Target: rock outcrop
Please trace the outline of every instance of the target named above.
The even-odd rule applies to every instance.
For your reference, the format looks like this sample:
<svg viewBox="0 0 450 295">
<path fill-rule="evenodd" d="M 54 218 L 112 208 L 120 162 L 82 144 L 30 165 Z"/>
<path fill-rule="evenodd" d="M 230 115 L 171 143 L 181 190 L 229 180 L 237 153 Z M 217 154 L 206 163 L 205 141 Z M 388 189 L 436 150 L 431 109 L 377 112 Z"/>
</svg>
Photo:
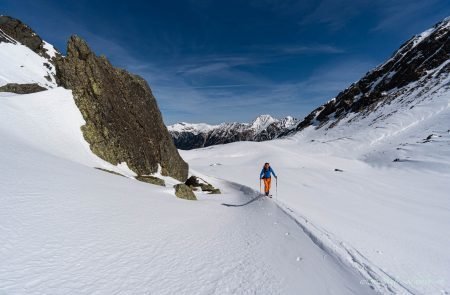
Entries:
<svg viewBox="0 0 450 295">
<path fill-rule="evenodd" d="M 197 200 L 197 199 L 191 188 L 185 184 L 181 183 L 181 184 L 174 185 L 175 191 L 175 195 L 179 198 L 185 199 L 188 200 Z"/>
<path fill-rule="evenodd" d="M 45 44 L 43 40 L 29 27 L 23 23 L 19 20 L 11 17 L 2 15 L 0 18 L 0 30 L 8 35 L 0 34 L 0 42 L 6 42 L 10 43 L 16 40 L 29 48 L 33 51 L 46 58 L 50 58 L 44 46 Z M 7 36 L 13 38 L 14 40 L 12 40 Z"/>
<path fill-rule="evenodd" d="M 19 94 L 26 94 L 38 92 L 43 91 L 48 89 L 41 86 L 36 83 L 24 84 L 10 83 L 0 87 L 0 92 L 9 92 Z"/>
<path fill-rule="evenodd" d="M 221 194 L 221 193 L 220 189 L 216 188 L 211 184 L 207 182 L 203 179 L 193 175 L 187 179 L 185 183 L 189 187 L 194 190 L 197 190 L 197 188 L 201 188 L 202 191 L 207 192 L 210 194 Z"/>
<path fill-rule="evenodd" d="M 183 181 L 187 178 L 188 166 L 180 156 L 164 124 L 155 99 L 146 81 L 139 76 L 131 74 L 124 70 L 113 67 L 106 58 L 96 56 L 82 39 L 73 35 L 68 42 L 67 57 L 59 57 L 55 59 L 57 81 L 59 85 L 72 90 L 76 104 L 80 110 L 86 123 L 82 128 L 83 134 L 92 151 L 101 158 L 113 164 L 126 162 L 130 168 L 139 175 L 147 175 L 157 172 L 159 163 L 162 169 L 161 173 Z"/>
<path fill-rule="evenodd" d="M 142 182 L 146 182 L 147 183 L 156 185 L 161 186 L 165 186 L 165 181 L 162 179 L 154 176 L 150 176 L 144 175 L 146 176 L 142 175 L 144 176 L 136 176 L 136 179 Z"/>
</svg>

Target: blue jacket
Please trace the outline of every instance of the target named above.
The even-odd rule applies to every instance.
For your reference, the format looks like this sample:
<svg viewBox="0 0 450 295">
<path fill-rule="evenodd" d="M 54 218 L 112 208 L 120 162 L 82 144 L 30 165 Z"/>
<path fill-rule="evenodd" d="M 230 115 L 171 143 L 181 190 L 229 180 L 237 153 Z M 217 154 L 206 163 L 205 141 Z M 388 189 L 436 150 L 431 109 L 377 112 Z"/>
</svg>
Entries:
<svg viewBox="0 0 450 295">
<path fill-rule="evenodd" d="M 276 177 L 277 177 L 273 169 L 269 166 L 269 169 L 266 171 L 263 166 L 263 169 L 261 170 L 260 177 L 261 178 L 271 178 L 271 173 Z"/>
</svg>

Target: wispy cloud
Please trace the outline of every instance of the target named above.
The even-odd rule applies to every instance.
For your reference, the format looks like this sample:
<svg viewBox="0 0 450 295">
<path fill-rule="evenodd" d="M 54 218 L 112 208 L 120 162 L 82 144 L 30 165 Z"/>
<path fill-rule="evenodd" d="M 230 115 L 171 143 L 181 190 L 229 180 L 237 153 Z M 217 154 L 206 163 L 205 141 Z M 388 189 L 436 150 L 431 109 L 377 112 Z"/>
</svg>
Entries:
<svg viewBox="0 0 450 295">
<path fill-rule="evenodd" d="M 403 0 L 391 1 L 383 0 L 379 3 L 379 12 L 381 15 L 381 19 L 371 31 L 380 31 L 404 29 L 406 27 L 411 27 L 411 25 L 422 27 L 423 26 L 430 26 L 430 19 L 439 20 L 444 17 L 450 15 L 450 11 L 447 0 L 429 0 L 425 1 L 411 0 Z"/>
<path fill-rule="evenodd" d="M 346 52 L 344 49 L 331 45 L 325 44 L 303 45 L 301 44 L 280 44 L 276 45 L 264 45 L 254 46 L 254 48 L 265 51 L 269 54 L 273 54 L 275 56 L 291 55 L 312 54 L 337 54 Z"/>
<path fill-rule="evenodd" d="M 306 25 L 323 24 L 327 26 L 332 30 L 337 30 L 342 28 L 351 23 L 354 17 L 360 14 L 364 7 L 370 6 L 371 0 L 360 0 L 356 1 L 350 0 L 320 0 L 315 7 L 307 11 L 307 12 L 298 23 L 301 26 Z"/>
<path fill-rule="evenodd" d="M 108 49 L 104 53 L 111 58 L 114 64 L 123 67 L 132 72 L 141 75 L 149 82 L 156 97 L 166 123 L 170 124 L 180 121 L 202 121 L 212 123 L 217 123 L 225 121 L 248 121 L 262 113 L 270 113 L 275 116 L 282 117 L 288 115 L 301 117 L 342 90 L 372 67 L 375 63 L 358 60 L 347 60 L 318 68 L 310 75 L 304 79 L 293 82 L 276 82 L 266 77 L 244 71 L 235 67 L 258 64 L 266 62 L 264 56 L 220 55 L 192 56 L 171 63 L 152 63 L 144 62 L 132 55 L 130 51 L 110 39 L 105 39 L 89 32 L 84 32 L 85 37 L 89 40 L 93 48 Z M 271 57 L 275 56 L 274 52 L 301 52 L 319 50 L 335 53 L 342 52 L 338 49 L 321 45 L 315 47 L 299 46 L 284 46 L 280 45 L 261 49 L 262 52 L 268 52 Z M 235 81 L 239 83 L 212 83 L 203 77 L 215 77 L 214 81 Z"/>
<path fill-rule="evenodd" d="M 155 87 L 154 90 L 166 115 L 165 119 L 167 123 L 171 124 L 177 121 L 182 121 L 218 123 L 225 121 L 248 121 L 262 113 L 268 113 L 280 117 L 291 115 L 301 118 L 315 108 L 336 95 L 342 90 L 358 79 L 375 65 L 376 61 L 369 61 L 365 58 L 342 61 L 319 68 L 305 79 L 294 82 L 278 82 L 265 80 L 257 84 L 248 85 L 244 84 L 232 85 L 213 85 L 209 87 L 194 87 L 187 85 L 180 87 Z M 237 92 L 235 88 L 240 88 Z"/>
</svg>

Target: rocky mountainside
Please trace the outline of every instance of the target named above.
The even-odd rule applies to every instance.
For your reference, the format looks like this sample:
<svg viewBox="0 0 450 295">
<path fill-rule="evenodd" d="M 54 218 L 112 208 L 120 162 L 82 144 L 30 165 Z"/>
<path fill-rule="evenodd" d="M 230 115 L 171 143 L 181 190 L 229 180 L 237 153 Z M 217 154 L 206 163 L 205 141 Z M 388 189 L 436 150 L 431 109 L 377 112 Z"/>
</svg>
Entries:
<svg viewBox="0 0 450 295">
<path fill-rule="evenodd" d="M 5 79 L 0 79 L 0 91 L 23 93 L 27 91 L 35 92 L 60 86 L 71 90 L 76 104 L 86 122 L 82 129 L 84 138 L 90 145 L 91 150 L 99 157 L 115 165 L 125 162 L 138 176 L 153 174 L 161 167 L 161 174 L 173 177 L 182 181 L 186 180 L 188 173 L 188 165 L 180 156 L 163 122 L 156 100 L 145 80 L 124 70 L 113 67 L 106 58 L 96 56 L 82 39 L 76 36 L 70 38 L 67 49 L 67 56 L 62 56 L 51 45 L 44 41 L 30 28 L 18 20 L 5 16 L 0 16 L 0 38 L 2 65 Z M 29 61 L 18 61 L 13 58 L 24 55 L 30 57 Z M 37 53 L 16 54 L 25 50 L 25 46 Z"/>
<path fill-rule="evenodd" d="M 401 107 L 413 108 L 427 96 L 432 96 L 434 92 L 449 86 L 442 83 L 450 72 L 450 16 L 428 30 L 410 39 L 397 50 L 389 60 L 367 73 L 364 77 L 341 92 L 337 96 L 313 111 L 300 122 L 297 127 L 282 134 L 282 136 L 298 131 L 310 126 L 317 128 L 332 128 L 344 120 L 349 123 L 359 119 L 363 119 L 376 110 L 395 102 Z M 393 110 L 389 113 L 384 113 L 371 122 L 372 125 L 377 121 L 392 115 L 397 111 Z"/>
<path fill-rule="evenodd" d="M 19 42 L 29 48 L 36 53 L 47 58 L 51 58 L 54 54 L 51 48 L 52 46 L 43 40 L 29 27 L 25 24 L 18 20 L 8 16 L 0 15 L 0 42 L 4 42 L 11 43 Z"/>
<path fill-rule="evenodd" d="M 252 123 L 223 123 L 219 125 L 197 124 L 186 123 L 182 122 L 167 127 L 172 136 L 177 148 L 185 150 L 210 146 L 213 145 L 229 143 L 239 141 L 263 141 L 276 138 L 280 134 L 288 132 L 298 124 L 298 120 L 289 116 L 280 120 L 274 118 L 269 115 L 261 115 L 255 119 Z"/>
</svg>

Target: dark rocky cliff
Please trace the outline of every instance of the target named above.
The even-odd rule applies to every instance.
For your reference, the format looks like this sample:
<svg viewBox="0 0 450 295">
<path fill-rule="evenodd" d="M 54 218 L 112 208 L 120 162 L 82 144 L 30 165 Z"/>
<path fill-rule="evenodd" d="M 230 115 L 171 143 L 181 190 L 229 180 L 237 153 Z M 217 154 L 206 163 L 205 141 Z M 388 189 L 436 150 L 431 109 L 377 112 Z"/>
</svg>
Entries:
<svg viewBox="0 0 450 295">
<path fill-rule="evenodd" d="M 154 96 L 145 80 L 124 70 L 113 67 L 106 58 L 96 56 L 82 39 L 73 35 L 68 42 L 67 57 L 59 57 L 55 60 L 57 80 L 58 84 L 73 91 L 75 101 L 86 122 L 82 128 L 84 136 L 92 151 L 101 158 L 113 164 L 127 162 L 128 166 L 139 175 L 145 175 L 157 172 L 159 163 L 162 168 L 162 174 L 170 176 L 183 181 L 187 178 L 188 166 L 180 156 L 164 124 Z"/>
</svg>

